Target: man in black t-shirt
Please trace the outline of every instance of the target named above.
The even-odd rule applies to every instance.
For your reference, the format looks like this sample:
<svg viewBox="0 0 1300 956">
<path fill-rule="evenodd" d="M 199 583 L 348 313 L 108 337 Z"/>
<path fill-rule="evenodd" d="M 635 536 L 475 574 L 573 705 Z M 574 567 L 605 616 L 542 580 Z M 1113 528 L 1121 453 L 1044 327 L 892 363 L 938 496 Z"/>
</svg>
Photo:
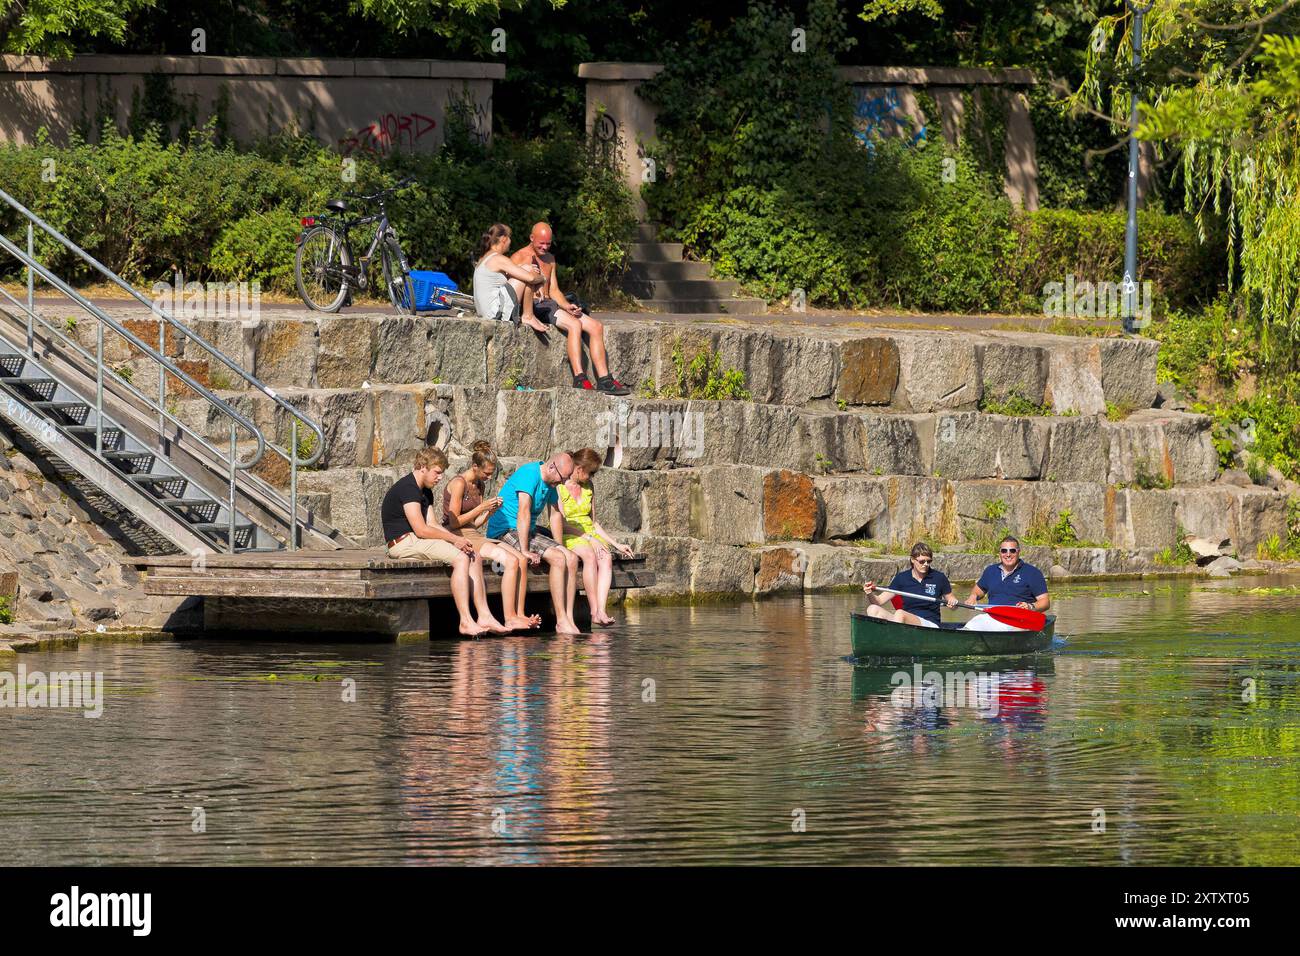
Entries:
<svg viewBox="0 0 1300 956">
<path fill-rule="evenodd" d="M 907 592 L 910 596 L 901 598 L 902 606 L 895 610 L 886 610 L 884 606 L 895 599 L 889 594 L 877 594 L 874 581 L 868 581 L 862 588 L 873 600 L 867 609 L 867 615 L 897 622 L 929 627 L 938 627 L 940 620 L 940 602 L 951 608 L 957 604 L 950 582 L 943 573 L 932 568 L 933 553 L 930 547 L 921 541 L 911 549 L 910 568 L 899 572 L 888 587 L 892 590 Z"/>
<path fill-rule="evenodd" d="M 493 616 L 487 602 L 481 561 L 477 560 L 473 546 L 467 539 L 446 529 L 434 517 L 433 490 L 441 480 L 448 464 L 446 457 L 440 450 L 428 446 L 416 454 L 413 472 L 396 481 L 386 494 L 381 505 L 381 518 L 389 558 L 418 558 L 443 562 L 452 565 L 451 590 L 460 617 L 459 630 L 462 635 L 476 636 L 486 633 L 507 633 L 511 632 Z M 477 614 L 477 619 L 470 612 L 471 595 Z"/>
</svg>

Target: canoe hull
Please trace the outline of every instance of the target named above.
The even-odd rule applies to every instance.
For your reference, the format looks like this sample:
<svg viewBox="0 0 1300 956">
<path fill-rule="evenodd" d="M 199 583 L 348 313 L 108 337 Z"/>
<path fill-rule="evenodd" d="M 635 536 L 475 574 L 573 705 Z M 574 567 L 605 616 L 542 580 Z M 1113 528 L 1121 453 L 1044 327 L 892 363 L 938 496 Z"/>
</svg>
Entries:
<svg viewBox="0 0 1300 956">
<path fill-rule="evenodd" d="M 937 629 L 880 620 L 857 612 L 851 612 L 853 656 L 857 658 L 888 657 L 940 657 L 995 656 L 1025 654 L 1046 649 L 1051 645 L 1054 634 L 1055 616 L 1048 615 L 1045 627 L 1039 631 L 968 631 L 955 624 L 946 624 Z"/>
</svg>

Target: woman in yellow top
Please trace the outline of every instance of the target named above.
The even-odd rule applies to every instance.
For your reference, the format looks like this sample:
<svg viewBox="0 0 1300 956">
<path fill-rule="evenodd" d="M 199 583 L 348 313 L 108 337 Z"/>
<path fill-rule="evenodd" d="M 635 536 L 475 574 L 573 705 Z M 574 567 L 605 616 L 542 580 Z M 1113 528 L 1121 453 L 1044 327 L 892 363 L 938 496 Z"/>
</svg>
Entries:
<svg viewBox="0 0 1300 956">
<path fill-rule="evenodd" d="M 591 480 L 601 466 L 601 457 L 594 449 L 584 448 L 570 453 L 574 463 L 570 478 L 559 486 L 558 493 L 564 521 L 564 546 L 576 553 L 582 562 L 583 584 L 589 605 L 593 624 L 610 625 L 616 622 L 606 611 L 605 607 L 612 580 L 612 548 L 627 558 L 633 554 L 631 548 L 615 540 L 595 519 Z"/>
</svg>

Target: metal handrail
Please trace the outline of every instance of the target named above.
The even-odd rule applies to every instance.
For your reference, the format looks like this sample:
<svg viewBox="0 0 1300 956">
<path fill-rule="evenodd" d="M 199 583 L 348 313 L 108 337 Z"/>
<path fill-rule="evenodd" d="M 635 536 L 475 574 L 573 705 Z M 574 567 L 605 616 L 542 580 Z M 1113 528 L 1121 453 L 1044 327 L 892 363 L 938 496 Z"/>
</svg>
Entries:
<svg viewBox="0 0 1300 956">
<path fill-rule="evenodd" d="M 250 385 L 267 395 L 284 410 L 307 425 L 316 435 L 316 448 L 311 456 L 297 463 L 306 466 L 313 464 L 323 455 L 325 441 L 323 429 L 316 423 L 302 414 L 293 406 L 278 396 L 275 391 L 253 376 L 189 327 L 181 323 L 92 256 L 38 216 L 1 188 L 0 198 L 46 232 L 124 291 L 130 295 L 178 332 L 194 340 L 223 363 L 227 368 Z"/>
<path fill-rule="evenodd" d="M 288 548 L 295 551 L 298 545 L 297 492 L 297 471 L 300 466 L 308 466 L 319 460 L 326 448 L 323 429 L 188 326 L 181 323 L 2 189 L 0 198 L 28 218 L 26 254 L 1 234 L 0 245 L 26 267 L 28 300 L 26 307 L 1 287 L 0 294 L 27 314 L 28 349 L 34 351 L 34 322 L 38 322 L 95 366 L 97 385 L 97 416 L 96 453 L 101 454 L 104 374 L 103 353 L 103 329 L 106 325 L 159 365 L 159 396 L 154 400 L 114 371 L 114 379 L 159 415 L 159 434 L 163 434 L 163 422 L 169 421 L 229 466 L 229 498 L 231 529 L 228 545 L 234 551 L 233 531 L 236 471 L 252 469 L 269 447 L 290 465 L 290 492 L 288 500 L 268 486 L 271 497 L 285 507 L 289 521 Z M 166 357 L 165 350 L 167 325 L 185 339 L 191 339 L 247 383 L 263 393 L 290 416 L 291 451 L 286 452 L 263 435 L 260 428 Z M 153 348 L 35 260 L 32 224 L 39 227 L 149 309 L 159 321 L 159 348 Z M 166 409 L 165 384 L 167 372 L 230 419 L 230 452 L 228 457 Z M 98 348 L 95 356 L 39 315 L 34 308 L 34 274 L 40 277 L 100 322 L 97 331 Z M 236 446 L 237 424 L 250 433 L 257 441 L 257 450 L 248 462 L 239 462 Z M 298 424 L 301 420 L 315 435 L 314 450 L 308 458 L 298 458 Z"/>
</svg>

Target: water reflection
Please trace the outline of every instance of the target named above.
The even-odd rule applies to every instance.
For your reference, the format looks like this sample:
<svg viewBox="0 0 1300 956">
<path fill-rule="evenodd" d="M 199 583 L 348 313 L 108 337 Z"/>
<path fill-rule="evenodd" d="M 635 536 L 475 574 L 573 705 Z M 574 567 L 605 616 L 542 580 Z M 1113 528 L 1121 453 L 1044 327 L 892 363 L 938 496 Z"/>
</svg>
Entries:
<svg viewBox="0 0 1300 956">
<path fill-rule="evenodd" d="M 78 712 L 0 710 L 0 815 L 16 862 L 349 863 L 1296 863 L 1300 853 L 1300 593 L 1267 595 L 1193 585 L 1108 585 L 1057 592 L 1065 645 L 1054 654 L 954 662 L 857 667 L 847 661 L 849 595 L 797 597 L 731 606 L 628 609 L 626 627 L 587 636 L 404 644 L 311 645 L 212 641 L 84 645 L 78 650 L 22 655 L 28 668 L 104 671 L 104 718 L 86 721 Z M 970 698 L 896 700 L 901 670 L 915 686 L 931 670 L 974 674 Z M 206 810 L 207 832 L 190 828 L 195 806 Z M 1106 813 L 1105 832 L 1092 828 L 1096 810 Z M 346 679 L 356 682 L 353 701 L 341 693 Z"/>
</svg>

